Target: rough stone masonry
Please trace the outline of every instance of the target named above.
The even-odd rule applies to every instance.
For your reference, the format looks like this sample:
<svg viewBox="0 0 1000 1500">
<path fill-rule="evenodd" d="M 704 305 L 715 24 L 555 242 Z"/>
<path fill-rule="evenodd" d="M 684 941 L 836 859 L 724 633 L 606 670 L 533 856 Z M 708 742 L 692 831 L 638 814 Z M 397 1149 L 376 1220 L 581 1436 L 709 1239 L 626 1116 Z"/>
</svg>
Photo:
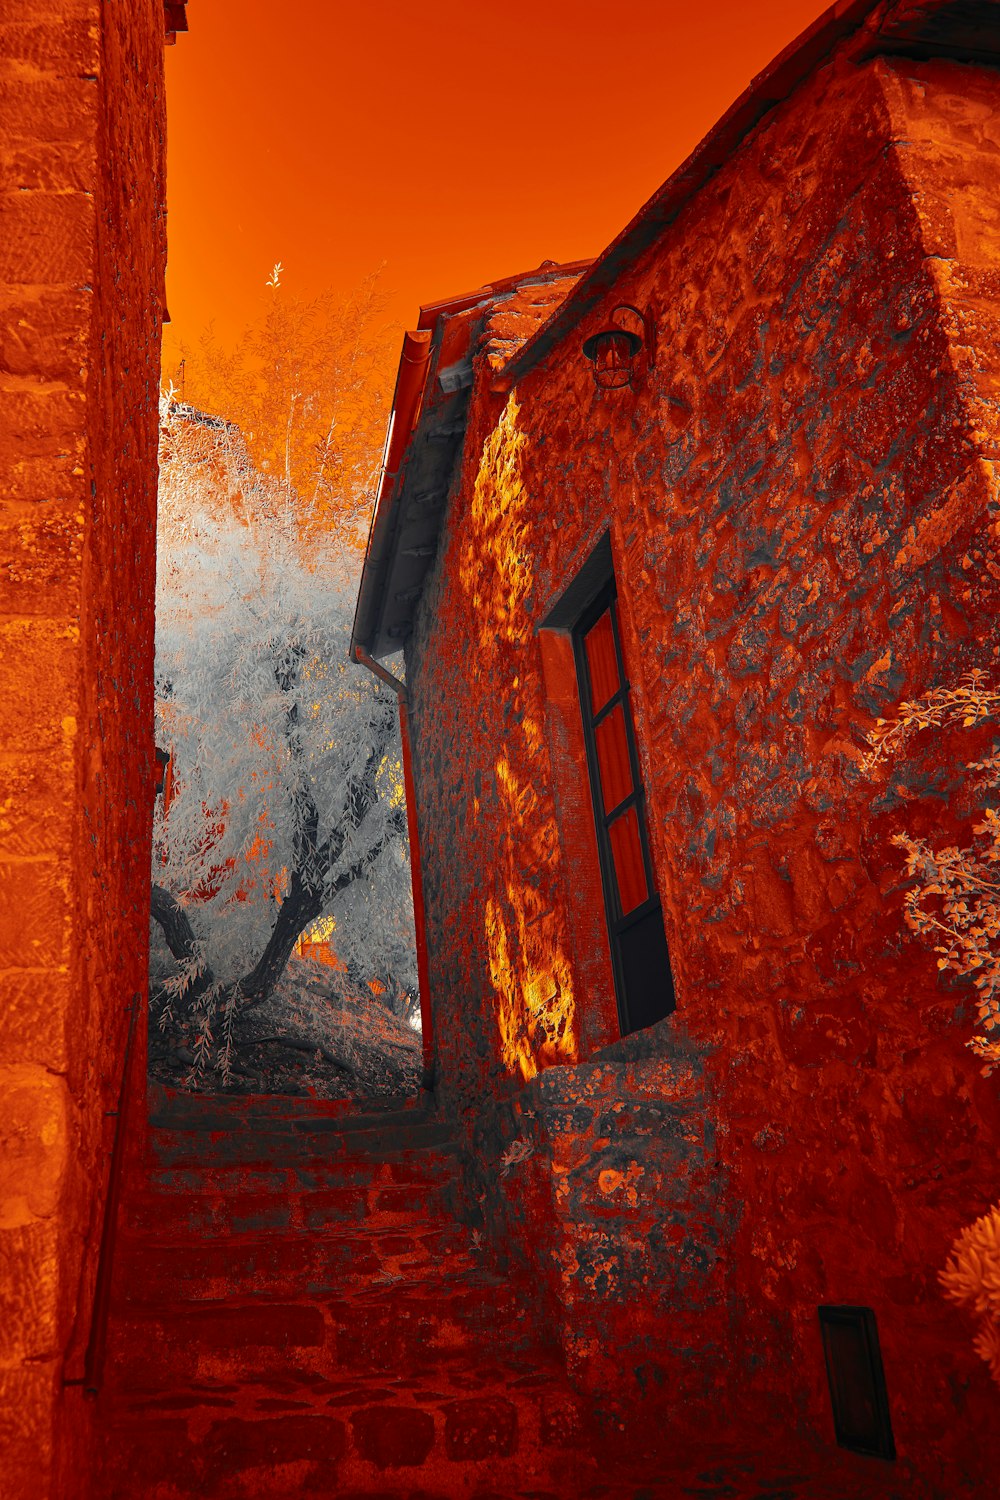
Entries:
<svg viewBox="0 0 1000 1500">
<path fill-rule="evenodd" d="M 936 1279 L 958 1231 L 996 1198 L 997 1093 L 967 1049 L 962 997 L 936 982 L 933 958 L 904 935 L 896 830 L 958 838 L 970 811 L 958 796 L 971 741 L 939 737 L 881 780 L 862 771 L 866 734 L 878 715 L 973 666 L 996 672 L 998 423 L 1000 76 L 994 67 L 927 55 L 888 55 L 889 43 L 852 40 L 829 53 L 714 166 L 638 251 L 596 263 L 587 311 L 519 368 L 517 322 L 545 270 L 442 322 L 469 321 L 476 373 L 437 548 L 406 647 L 440 1087 L 475 1142 L 482 1207 L 511 1255 L 529 1265 L 577 1381 L 604 1404 L 610 1426 L 663 1432 L 669 1444 L 719 1423 L 731 1434 L 789 1427 L 834 1442 L 816 1307 L 827 1302 L 875 1308 L 900 1454 L 947 1493 L 992 1482 L 980 1437 L 995 1416 L 995 1390 Z M 543 622 L 608 530 L 654 855 L 678 1010 L 648 1033 L 619 1041 L 573 658 L 567 638 Z M 579 346 L 621 302 L 647 311 L 656 333 L 633 388 L 599 392 Z M 434 414 L 428 396 L 410 446 L 416 454 Z"/>
<path fill-rule="evenodd" d="M 89 1425 L 80 1379 L 101 1229 L 110 1110 L 120 1083 L 127 1004 L 145 983 L 152 758 L 152 667 L 157 407 L 165 255 L 163 70 L 164 18 L 162 0 L 2 0 L 0 10 L 0 858 L 0 1489 L 8 1497 L 75 1496 L 88 1484 Z"/>
</svg>

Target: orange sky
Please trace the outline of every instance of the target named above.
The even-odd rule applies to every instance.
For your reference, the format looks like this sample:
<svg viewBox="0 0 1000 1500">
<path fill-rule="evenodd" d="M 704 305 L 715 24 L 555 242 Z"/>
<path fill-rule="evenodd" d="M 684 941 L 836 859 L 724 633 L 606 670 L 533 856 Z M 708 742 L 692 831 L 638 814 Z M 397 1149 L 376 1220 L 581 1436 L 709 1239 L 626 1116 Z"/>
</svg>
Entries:
<svg viewBox="0 0 1000 1500">
<path fill-rule="evenodd" d="M 228 339 L 257 311 L 272 264 L 281 260 L 287 292 L 307 298 L 328 288 L 347 293 L 381 263 L 393 321 L 410 325 L 419 306 L 542 262 L 596 256 L 688 153 L 755 74 L 824 8 L 817 0 L 719 0 L 699 5 L 670 0 L 306 0 L 188 0 L 191 31 L 167 51 L 169 127 L 169 305 L 173 322 L 165 331 L 165 370 L 210 321 Z"/>
</svg>

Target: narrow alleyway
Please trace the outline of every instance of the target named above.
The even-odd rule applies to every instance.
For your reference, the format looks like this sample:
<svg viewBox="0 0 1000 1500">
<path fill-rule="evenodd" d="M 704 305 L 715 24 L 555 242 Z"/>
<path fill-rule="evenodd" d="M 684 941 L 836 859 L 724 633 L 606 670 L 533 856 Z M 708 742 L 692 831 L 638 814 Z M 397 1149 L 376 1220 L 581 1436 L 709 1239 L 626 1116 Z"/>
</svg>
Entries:
<svg viewBox="0 0 1000 1500">
<path fill-rule="evenodd" d="M 458 1214 L 459 1160 L 448 1126 L 421 1108 L 368 1100 L 351 1107 L 274 1099 L 248 1107 L 232 1099 L 188 1101 L 154 1124 L 152 1162 L 128 1192 L 119 1244 L 102 1411 L 104 1471 L 94 1492 L 110 1500 L 288 1500 L 299 1495 L 421 1500 L 573 1500 L 573 1496 L 618 1500 L 855 1500 L 903 1495 L 880 1469 L 881 1483 L 853 1482 L 850 1469 L 828 1459 L 805 1470 L 774 1455 L 752 1460 L 705 1459 L 669 1476 L 657 1465 L 603 1461 L 584 1403 L 569 1387 L 556 1350 L 540 1338 L 527 1289 L 493 1271 Z"/>
</svg>

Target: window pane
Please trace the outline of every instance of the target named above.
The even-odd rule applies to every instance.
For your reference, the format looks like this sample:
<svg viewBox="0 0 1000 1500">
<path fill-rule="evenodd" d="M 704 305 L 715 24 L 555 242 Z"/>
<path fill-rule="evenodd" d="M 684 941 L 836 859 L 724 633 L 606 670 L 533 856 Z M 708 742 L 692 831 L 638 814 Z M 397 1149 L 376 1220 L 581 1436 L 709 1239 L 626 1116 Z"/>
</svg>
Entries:
<svg viewBox="0 0 1000 1500">
<path fill-rule="evenodd" d="M 585 635 L 584 642 L 589 671 L 591 694 L 591 713 L 596 714 L 614 695 L 620 687 L 611 613 L 613 606 L 609 607 Z"/>
<path fill-rule="evenodd" d="M 633 790 L 623 705 L 619 702 L 595 728 L 595 738 L 605 813 L 611 813 Z"/>
<path fill-rule="evenodd" d="M 608 829 L 618 888 L 622 917 L 646 901 L 648 893 L 643 862 L 636 808 L 633 804 L 611 823 Z"/>
</svg>

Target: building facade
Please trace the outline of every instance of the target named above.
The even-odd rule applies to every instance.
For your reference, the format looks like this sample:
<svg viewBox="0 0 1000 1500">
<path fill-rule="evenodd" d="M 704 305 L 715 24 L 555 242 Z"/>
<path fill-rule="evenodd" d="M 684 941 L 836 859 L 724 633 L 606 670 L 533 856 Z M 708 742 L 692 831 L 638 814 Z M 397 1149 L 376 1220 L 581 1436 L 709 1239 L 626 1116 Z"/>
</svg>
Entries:
<svg viewBox="0 0 1000 1500">
<path fill-rule="evenodd" d="M 428 309 L 404 346 L 386 466 L 359 602 L 354 646 L 380 660 L 404 651 L 437 1088 L 476 1149 L 475 1187 L 492 1238 L 530 1268 L 573 1375 L 616 1432 L 646 1430 L 674 1448 L 699 1431 L 835 1442 L 819 1309 L 852 1307 L 880 1348 L 888 1401 L 858 1465 L 887 1462 L 952 1494 L 993 1482 L 981 1438 L 995 1417 L 997 1392 L 937 1278 L 957 1233 L 996 1200 L 997 1090 L 968 1048 L 972 1005 L 904 929 L 898 831 L 958 843 L 972 812 L 962 793 L 970 736 L 920 738 L 887 770 L 866 766 L 866 737 L 879 716 L 974 667 L 996 673 L 1000 227 L 995 215 L 1000 84 L 996 7 L 933 3 L 835 7 L 778 60 L 593 266 L 543 267 Z M 587 340 L 615 326 L 635 334 L 596 350 Z"/>
</svg>

